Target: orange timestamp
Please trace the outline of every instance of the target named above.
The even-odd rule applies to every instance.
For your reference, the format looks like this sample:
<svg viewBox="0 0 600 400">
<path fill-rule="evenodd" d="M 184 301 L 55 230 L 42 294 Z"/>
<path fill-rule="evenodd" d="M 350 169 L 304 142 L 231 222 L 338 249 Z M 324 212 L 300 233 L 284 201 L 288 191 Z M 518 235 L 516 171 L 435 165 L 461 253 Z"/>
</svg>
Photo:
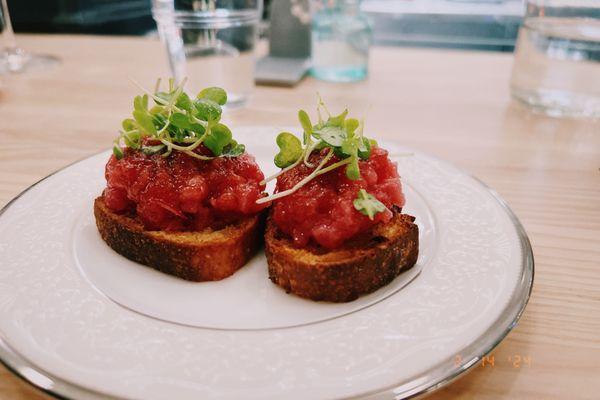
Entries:
<svg viewBox="0 0 600 400">
<path fill-rule="evenodd" d="M 506 357 L 497 357 L 493 354 L 482 357 L 479 363 L 481 367 L 494 367 L 501 363 L 505 363 L 510 364 L 513 368 L 532 367 L 532 357 L 528 355 L 516 354 L 510 355 Z M 455 366 L 460 366 L 463 362 L 463 357 L 458 353 L 454 358 L 454 362 Z"/>
</svg>

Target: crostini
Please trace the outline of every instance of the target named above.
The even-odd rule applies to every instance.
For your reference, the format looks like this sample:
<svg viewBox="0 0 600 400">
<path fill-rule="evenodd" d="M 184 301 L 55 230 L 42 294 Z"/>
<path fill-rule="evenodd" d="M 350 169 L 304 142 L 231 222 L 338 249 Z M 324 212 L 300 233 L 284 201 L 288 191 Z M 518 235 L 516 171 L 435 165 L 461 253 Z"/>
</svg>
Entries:
<svg viewBox="0 0 600 400">
<path fill-rule="evenodd" d="M 313 125 L 307 113 L 300 110 L 299 119 L 303 129 L 303 141 L 289 132 L 280 132 L 276 141 L 281 151 L 275 156 L 275 165 L 282 170 L 264 181 L 277 180 L 274 195 L 257 200 L 258 204 L 272 203 L 267 221 L 265 244 L 270 279 L 289 293 L 314 300 L 337 302 L 347 302 L 374 291 L 390 282 L 402 272 L 414 266 L 418 256 L 418 230 L 414 217 L 400 213 L 405 202 L 396 164 L 390 161 L 387 151 L 378 146 L 376 142 L 364 137 L 364 123 L 347 116 L 347 110 L 336 116 L 331 115 L 320 100 L 318 124 Z M 321 117 L 322 113 L 328 114 L 327 120 Z"/>
<path fill-rule="evenodd" d="M 244 265 L 261 245 L 264 226 L 264 210 L 269 203 L 256 204 L 257 200 L 265 196 L 264 176 L 254 158 L 245 151 L 245 146 L 234 141 L 230 129 L 220 121 L 222 108 L 227 99 L 225 91 L 219 88 L 206 88 L 193 99 L 182 90 L 184 82 L 176 86 L 171 79 L 167 92 L 156 90 L 134 99 L 133 118 L 125 119 L 105 170 L 106 188 L 93 204 L 98 230 L 103 240 L 118 253 L 132 260 L 186 280 L 197 281 L 211 281 L 226 278 Z M 149 107 L 148 103 L 150 99 L 156 104 Z"/>
</svg>

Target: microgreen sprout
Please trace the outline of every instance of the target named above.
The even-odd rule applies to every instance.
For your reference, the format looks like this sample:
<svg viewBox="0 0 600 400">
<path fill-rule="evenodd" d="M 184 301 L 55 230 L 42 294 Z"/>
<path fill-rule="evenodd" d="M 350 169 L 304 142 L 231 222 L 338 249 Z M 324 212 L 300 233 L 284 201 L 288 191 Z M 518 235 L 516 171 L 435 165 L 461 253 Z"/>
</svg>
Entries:
<svg viewBox="0 0 600 400">
<path fill-rule="evenodd" d="M 322 98 L 318 96 L 317 114 L 318 122 L 313 125 L 307 112 L 303 110 L 299 111 L 298 118 L 303 130 L 302 141 L 290 132 L 281 132 L 277 137 L 276 142 L 279 148 L 279 152 L 275 157 L 274 162 L 277 167 L 282 168 L 279 172 L 267 178 L 261 183 L 265 184 L 302 163 L 309 168 L 314 168 L 312 172 L 290 189 L 256 200 L 259 204 L 274 200 L 292 194 L 314 178 L 338 168 L 344 167 L 346 176 L 353 181 L 361 178 L 359 164 L 359 160 L 365 160 L 370 157 L 371 149 L 377 143 L 364 136 L 364 121 L 353 118 L 348 118 L 348 110 L 346 109 L 338 115 L 332 115 L 324 104 Z M 317 165 L 310 162 L 310 157 L 315 151 L 322 152 L 325 148 L 324 155 Z M 327 166 L 334 155 L 340 160 Z M 322 118 L 324 113 L 328 119 Z"/>
<path fill-rule="evenodd" d="M 173 79 L 169 80 L 167 92 L 160 91 L 160 78 L 156 83 L 154 91 L 150 92 L 134 82 L 145 94 L 134 97 L 132 117 L 123 121 L 119 136 L 114 140 L 113 153 L 118 160 L 124 156 L 122 145 L 142 152 L 147 155 L 160 154 L 164 157 L 169 156 L 173 150 L 182 152 L 192 157 L 204 160 L 209 160 L 216 157 L 236 157 L 244 153 L 245 147 L 233 140 L 231 130 L 220 122 L 223 106 L 227 101 L 227 94 L 222 88 L 214 87 L 203 89 L 193 100 L 184 91 L 185 79 L 177 85 Z M 213 156 L 200 155 L 195 150 L 202 144 L 212 152 Z M 155 102 L 150 108 L 149 102 L 150 98 Z M 150 139 L 151 144 L 147 144 L 146 138 Z"/>
<path fill-rule="evenodd" d="M 385 205 L 372 195 L 367 192 L 363 189 L 360 189 L 357 195 L 357 197 L 353 202 L 355 209 L 361 213 L 367 216 L 372 220 L 377 213 L 385 211 L 387 208 Z"/>
</svg>

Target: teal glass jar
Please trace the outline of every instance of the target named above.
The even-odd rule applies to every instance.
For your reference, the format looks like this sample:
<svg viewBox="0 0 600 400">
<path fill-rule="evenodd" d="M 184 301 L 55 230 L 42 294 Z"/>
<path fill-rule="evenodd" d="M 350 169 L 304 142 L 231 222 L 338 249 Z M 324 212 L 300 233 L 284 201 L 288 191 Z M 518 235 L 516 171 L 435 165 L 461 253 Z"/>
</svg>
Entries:
<svg viewBox="0 0 600 400">
<path fill-rule="evenodd" d="M 350 82 L 365 79 L 368 73 L 368 65 L 369 49 L 372 39 L 372 32 L 367 16 L 360 11 L 360 0 L 322 0 L 313 2 L 312 12 L 311 47 L 312 63 L 311 74 L 319 79 L 334 82 Z"/>
</svg>

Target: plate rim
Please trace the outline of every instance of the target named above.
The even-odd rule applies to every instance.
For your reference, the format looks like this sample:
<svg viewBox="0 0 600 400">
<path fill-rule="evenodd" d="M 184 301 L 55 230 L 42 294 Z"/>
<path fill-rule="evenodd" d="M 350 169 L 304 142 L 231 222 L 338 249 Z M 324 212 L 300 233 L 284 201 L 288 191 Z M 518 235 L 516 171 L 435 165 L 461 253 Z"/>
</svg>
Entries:
<svg viewBox="0 0 600 400">
<path fill-rule="evenodd" d="M 451 356 L 437 365 L 411 378 L 409 382 L 402 384 L 395 384 L 359 394 L 351 398 L 367 398 L 386 394 L 395 399 L 408 399 L 419 398 L 449 384 L 474 367 L 487 355 L 494 350 L 515 327 L 522 316 L 531 296 L 535 272 L 535 264 L 533 252 L 529 238 L 521 222 L 505 200 L 492 188 L 480 179 L 464 169 L 427 152 L 415 151 L 453 168 L 472 179 L 494 198 L 501 208 L 505 211 L 516 231 L 522 251 L 521 263 L 522 269 L 517 286 L 504 309 L 490 327 L 461 351 L 461 362 L 456 364 Z M 40 368 L 12 349 L 0 331 L 0 363 L 21 380 L 47 394 L 59 399 L 120 399 L 95 390 L 89 389 L 55 376 L 51 373 Z M 13 198 L 0 209 L 0 216 L 24 194 L 42 182 L 62 171 L 88 159 L 109 151 L 105 149 L 78 159 L 56 170 L 32 184 Z M 389 142 L 408 148 L 395 140 L 382 138 L 382 142 Z M 448 363 L 454 363 L 454 367 L 447 369 Z"/>
</svg>

